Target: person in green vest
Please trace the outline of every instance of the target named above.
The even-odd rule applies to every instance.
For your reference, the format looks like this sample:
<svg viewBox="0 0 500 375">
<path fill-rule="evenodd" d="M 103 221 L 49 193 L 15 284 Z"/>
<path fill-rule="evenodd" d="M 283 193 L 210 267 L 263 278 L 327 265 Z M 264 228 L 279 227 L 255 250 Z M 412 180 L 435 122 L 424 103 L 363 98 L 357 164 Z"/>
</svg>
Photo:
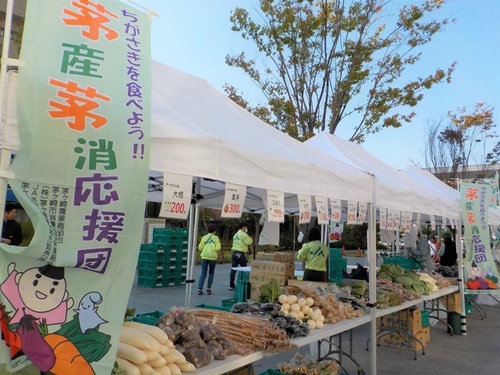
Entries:
<svg viewBox="0 0 500 375">
<path fill-rule="evenodd" d="M 253 243 L 253 239 L 247 234 L 248 230 L 248 223 L 242 222 L 239 227 L 239 229 L 233 237 L 232 249 L 232 255 L 231 259 L 232 263 L 232 268 L 230 274 L 230 285 L 229 289 L 234 291 L 235 285 L 235 276 L 237 271 L 233 268 L 239 267 L 237 266 L 246 267 L 247 265 L 247 255 L 249 250 L 249 246 Z"/>
<path fill-rule="evenodd" d="M 211 286 L 212 286 L 214 277 L 215 269 L 217 261 L 220 256 L 221 245 L 219 237 L 216 234 L 216 226 L 213 224 L 209 224 L 207 228 L 209 233 L 202 237 L 198 247 L 200 252 L 201 262 L 201 269 L 202 269 L 198 285 L 198 294 L 203 296 L 203 288 L 208 269 L 207 294 L 212 294 Z"/>
<path fill-rule="evenodd" d="M 325 282 L 326 278 L 327 262 L 329 251 L 328 247 L 320 241 L 321 239 L 321 235 L 319 230 L 315 228 L 310 228 L 308 235 L 309 242 L 304 244 L 301 248 L 298 253 L 297 259 L 306 262 L 303 280 L 308 281 L 314 281 Z"/>
</svg>

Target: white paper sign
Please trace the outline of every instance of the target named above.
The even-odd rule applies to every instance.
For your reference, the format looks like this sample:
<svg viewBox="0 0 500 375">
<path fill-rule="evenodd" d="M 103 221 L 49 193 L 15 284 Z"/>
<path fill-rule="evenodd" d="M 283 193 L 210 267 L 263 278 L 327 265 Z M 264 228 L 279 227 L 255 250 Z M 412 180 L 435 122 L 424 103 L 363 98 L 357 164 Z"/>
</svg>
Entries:
<svg viewBox="0 0 500 375">
<path fill-rule="evenodd" d="M 404 230 L 406 231 L 404 232 L 409 232 L 411 231 L 411 227 L 412 223 L 413 213 L 411 212 L 406 212 L 406 217 Z"/>
<path fill-rule="evenodd" d="M 443 230 L 446 229 L 447 222 L 447 218 L 446 217 L 442 217 L 441 227 Z"/>
<path fill-rule="evenodd" d="M 416 219 L 416 223 L 417 225 L 418 231 L 420 231 L 421 225 L 421 213 L 417 213 Z"/>
<path fill-rule="evenodd" d="M 387 217 L 387 230 L 394 230 L 394 211 L 389 209 L 388 208 Z"/>
<path fill-rule="evenodd" d="M 342 208 L 341 199 L 330 199 L 331 215 L 331 220 L 334 222 L 341 222 L 341 212 Z"/>
<path fill-rule="evenodd" d="M 328 198 L 324 197 L 315 196 L 315 200 L 318 219 L 318 224 L 322 225 L 323 224 L 328 224 L 329 222 L 328 209 Z"/>
<path fill-rule="evenodd" d="M 379 208 L 379 214 L 380 220 L 379 218 L 380 224 L 380 229 L 382 230 L 386 230 L 387 228 L 387 210 L 384 208 Z"/>
<path fill-rule="evenodd" d="M 298 199 L 299 209 L 299 224 L 309 224 L 311 219 L 312 204 L 311 203 L 311 196 L 305 195 L 297 195 Z"/>
<path fill-rule="evenodd" d="M 366 218 L 367 210 L 367 202 L 359 202 L 359 207 L 358 212 L 357 223 L 360 224 L 364 223 Z"/>
<path fill-rule="evenodd" d="M 271 190 L 267 190 L 267 196 L 268 218 L 268 222 L 273 222 L 284 223 L 284 192 L 273 191 Z"/>
<path fill-rule="evenodd" d="M 357 224 L 357 210 L 358 202 L 356 201 L 348 201 L 348 214 L 347 223 L 350 224 Z"/>
<path fill-rule="evenodd" d="M 192 177 L 188 176 L 169 173 L 164 173 L 163 194 L 163 199 L 161 209 L 159 215 L 161 217 L 180 219 L 186 220 L 188 215 L 191 201 L 192 189 Z"/>
<path fill-rule="evenodd" d="M 434 215 L 430 215 L 429 214 L 430 218 L 431 229 L 435 229 L 436 227 L 436 223 Z"/>
<path fill-rule="evenodd" d="M 246 195 L 246 186 L 238 185 L 227 183 L 225 185 L 225 193 L 222 212 L 221 213 L 221 217 L 228 218 L 241 218 L 243 208 Z"/>
<path fill-rule="evenodd" d="M 399 210 L 394 212 L 394 220 L 393 229 L 399 231 L 401 223 L 401 210 L 400 212 Z"/>
</svg>

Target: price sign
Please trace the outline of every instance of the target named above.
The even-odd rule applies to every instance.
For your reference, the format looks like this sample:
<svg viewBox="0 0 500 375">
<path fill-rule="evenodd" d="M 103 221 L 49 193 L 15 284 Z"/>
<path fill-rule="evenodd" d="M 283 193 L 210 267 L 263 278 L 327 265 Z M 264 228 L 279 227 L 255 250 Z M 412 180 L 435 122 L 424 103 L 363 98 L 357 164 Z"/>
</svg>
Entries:
<svg viewBox="0 0 500 375">
<path fill-rule="evenodd" d="M 163 200 L 159 216 L 162 217 L 180 219 L 186 220 L 189 212 L 192 188 L 192 177 L 188 176 L 168 173 L 164 173 L 163 196 Z"/>
<path fill-rule="evenodd" d="M 244 186 L 227 183 L 225 185 L 225 193 L 222 212 L 221 213 L 221 217 L 230 218 L 241 218 L 242 211 L 246 195 L 246 187 Z"/>
<path fill-rule="evenodd" d="M 358 202 L 356 201 L 348 201 L 348 214 L 347 223 L 350 224 L 357 224 L 357 210 Z"/>
<path fill-rule="evenodd" d="M 331 215 L 331 220 L 334 222 L 340 222 L 341 220 L 341 210 L 342 208 L 340 199 L 330 199 Z"/>
<path fill-rule="evenodd" d="M 392 210 L 388 210 L 387 215 L 387 230 L 394 230 L 394 211 Z"/>
<path fill-rule="evenodd" d="M 436 227 L 436 222 L 435 217 L 434 215 L 430 215 L 429 214 L 430 218 L 431 229 L 435 229 Z"/>
<path fill-rule="evenodd" d="M 358 216 L 357 221 L 358 224 L 361 224 L 365 222 L 367 211 L 367 202 L 359 202 Z"/>
<path fill-rule="evenodd" d="M 411 231 L 411 227 L 413 214 L 412 212 L 406 212 L 406 217 L 405 224 L 404 228 L 405 232 L 409 232 Z"/>
<path fill-rule="evenodd" d="M 380 220 L 379 218 L 380 224 L 380 229 L 382 230 L 386 230 L 387 228 L 387 210 L 384 208 L 379 208 L 379 214 Z"/>
<path fill-rule="evenodd" d="M 268 218 L 268 222 L 273 222 L 284 223 L 284 193 L 270 190 L 267 190 L 267 196 Z"/>
<path fill-rule="evenodd" d="M 318 218 L 318 224 L 322 225 L 323 224 L 328 224 L 329 220 L 328 213 L 328 199 L 329 198 L 316 196 L 315 199 Z"/>
<path fill-rule="evenodd" d="M 310 223 L 311 215 L 311 211 L 312 207 L 311 202 L 311 196 L 305 195 L 297 195 L 298 199 L 299 207 L 299 224 L 306 224 Z"/>
<path fill-rule="evenodd" d="M 399 231 L 401 224 L 401 210 L 400 212 L 399 210 L 394 212 L 394 220 L 393 229 Z"/>
<path fill-rule="evenodd" d="M 447 222 L 447 218 L 443 216 L 442 218 L 441 227 L 443 230 L 446 229 Z"/>
</svg>

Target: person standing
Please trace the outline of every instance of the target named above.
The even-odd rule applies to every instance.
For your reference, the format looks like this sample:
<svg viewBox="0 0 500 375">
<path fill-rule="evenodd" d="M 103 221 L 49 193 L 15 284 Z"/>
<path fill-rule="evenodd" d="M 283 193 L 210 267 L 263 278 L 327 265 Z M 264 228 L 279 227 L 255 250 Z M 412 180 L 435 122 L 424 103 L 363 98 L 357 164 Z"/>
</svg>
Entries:
<svg viewBox="0 0 500 375">
<path fill-rule="evenodd" d="M 253 242 L 253 239 L 247 234 L 248 230 L 248 223 L 242 222 L 239 227 L 239 229 L 233 237 L 232 248 L 232 254 L 231 258 L 232 268 L 230 274 L 230 284 L 229 289 L 234 291 L 235 285 L 235 276 L 237 271 L 233 268 L 239 267 L 237 266 L 246 267 L 247 265 L 247 259 L 246 257 L 248 253 L 249 247 Z"/>
<path fill-rule="evenodd" d="M 439 261 L 442 266 L 446 266 L 450 267 L 455 265 L 457 261 L 457 254 L 456 245 L 452 238 L 451 233 L 445 232 L 443 236 L 444 239 L 443 246 L 445 246 L 443 253 L 440 257 Z"/>
<path fill-rule="evenodd" d="M 219 252 L 221 249 L 221 245 L 219 237 L 215 234 L 216 228 L 214 224 L 208 224 L 208 234 L 202 237 L 198 247 L 200 252 L 201 262 L 201 269 L 202 269 L 198 285 L 198 294 L 203 296 L 203 287 L 208 269 L 207 294 L 212 294 L 211 287 L 213 282 L 216 264 L 217 261 L 220 256 Z"/>
<path fill-rule="evenodd" d="M 5 206 L 2 233 L 1 242 L 7 244 L 17 246 L 21 244 L 23 240 L 22 230 L 21 226 L 15 219 L 17 213 L 16 208 L 13 204 L 7 203 Z"/>
<path fill-rule="evenodd" d="M 429 236 L 429 243 L 431 248 L 432 262 L 435 263 L 439 263 L 441 257 L 444 253 L 445 249 L 445 245 L 443 244 L 439 241 L 437 239 L 434 235 L 430 235 L 432 236 Z"/>
<path fill-rule="evenodd" d="M 306 262 L 303 280 L 308 281 L 314 281 L 325 282 L 326 278 L 327 262 L 329 251 L 328 247 L 320 241 L 321 239 L 321 235 L 319 230 L 315 228 L 311 228 L 308 233 L 308 238 L 309 242 L 304 244 L 301 248 L 298 253 L 297 259 Z"/>
</svg>

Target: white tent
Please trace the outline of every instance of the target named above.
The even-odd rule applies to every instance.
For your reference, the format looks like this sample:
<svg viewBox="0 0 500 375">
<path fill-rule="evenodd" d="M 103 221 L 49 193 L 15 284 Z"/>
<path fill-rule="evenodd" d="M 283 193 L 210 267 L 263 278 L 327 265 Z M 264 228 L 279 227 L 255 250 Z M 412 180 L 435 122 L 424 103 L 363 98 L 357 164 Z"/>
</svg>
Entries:
<svg viewBox="0 0 500 375">
<path fill-rule="evenodd" d="M 372 200 L 372 177 L 356 168 L 332 159 L 275 129 L 236 104 L 206 81 L 157 62 L 152 62 L 153 90 L 151 140 L 151 170 L 201 177 L 200 181 L 203 190 L 201 195 L 215 198 L 200 200 L 201 205 L 222 208 L 222 196 L 216 199 L 218 187 L 222 195 L 224 186 L 205 179 L 234 183 L 249 187 L 249 194 L 257 198 L 262 196 L 262 188 L 290 193 L 369 202 Z M 262 208 L 262 202 L 256 207 L 247 199 L 247 208 Z M 297 205 L 295 198 L 287 200 L 286 205 Z M 207 195 L 206 189 L 211 189 Z"/>
<path fill-rule="evenodd" d="M 439 194 L 444 194 L 448 196 L 452 199 L 456 201 L 456 209 L 458 213 L 459 208 L 459 204 L 460 196 L 459 191 L 446 184 L 440 180 L 436 177 L 430 172 L 414 166 L 408 166 L 401 171 L 401 172 L 415 179 L 417 179 L 424 184 L 428 186 Z M 489 213 L 489 217 L 488 221 L 490 225 L 500 225 L 500 209 L 490 207 Z"/>
<path fill-rule="evenodd" d="M 394 210 L 407 211 L 458 219 L 457 201 L 448 195 L 426 185 L 414 178 L 402 173 L 365 150 L 361 146 L 325 132 L 321 132 L 305 142 L 305 143 L 327 154 L 352 166 L 372 173 L 375 177 L 376 191 L 375 196 L 376 206 Z"/>
</svg>

